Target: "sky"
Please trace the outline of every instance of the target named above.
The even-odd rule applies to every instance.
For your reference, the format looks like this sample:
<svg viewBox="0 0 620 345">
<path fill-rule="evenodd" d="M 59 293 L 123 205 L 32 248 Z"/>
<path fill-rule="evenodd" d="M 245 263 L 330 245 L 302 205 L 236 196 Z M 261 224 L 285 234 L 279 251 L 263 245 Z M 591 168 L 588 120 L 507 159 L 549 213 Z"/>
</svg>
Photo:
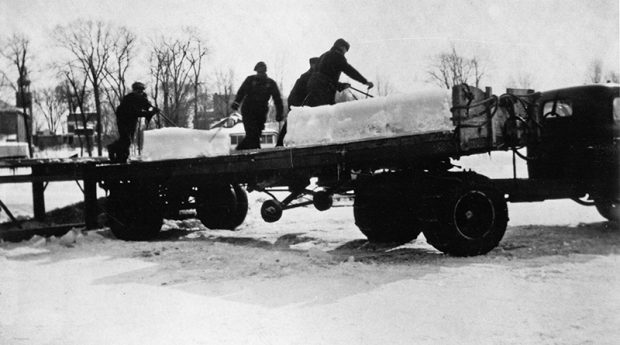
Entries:
<svg viewBox="0 0 620 345">
<path fill-rule="evenodd" d="M 146 43 L 150 37 L 179 32 L 183 26 L 195 26 L 206 38 L 210 51 L 207 61 L 207 74 L 217 70 L 234 69 L 237 87 L 258 61 L 266 61 L 269 75 L 282 77 L 286 94 L 298 76 L 308 69 L 308 58 L 319 55 L 328 50 L 337 38 L 344 38 L 352 45 L 347 57 L 350 63 L 369 80 L 388 82 L 396 92 L 414 91 L 428 83 L 428 70 L 437 54 L 449 51 L 453 45 L 462 56 L 483 58 L 487 72 L 482 84 L 501 90 L 520 75 L 530 76 L 534 88 L 539 90 L 583 84 L 586 80 L 587 70 L 594 59 L 601 59 L 605 71 L 620 71 L 619 0 L 408 0 L 377 1 L 365 0 L 220 0 L 142 0 L 120 1 L 90 0 L 0 0 L 0 35 L 21 31 L 31 38 L 33 50 L 40 65 L 53 58 L 53 46 L 48 33 L 57 25 L 65 25 L 78 18 L 104 20 L 129 27 Z M 133 72 L 137 80 L 146 76 L 137 67 Z M 38 76 L 32 76 L 34 86 Z M 42 71 L 38 79 L 45 79 Z"/>
</svg>

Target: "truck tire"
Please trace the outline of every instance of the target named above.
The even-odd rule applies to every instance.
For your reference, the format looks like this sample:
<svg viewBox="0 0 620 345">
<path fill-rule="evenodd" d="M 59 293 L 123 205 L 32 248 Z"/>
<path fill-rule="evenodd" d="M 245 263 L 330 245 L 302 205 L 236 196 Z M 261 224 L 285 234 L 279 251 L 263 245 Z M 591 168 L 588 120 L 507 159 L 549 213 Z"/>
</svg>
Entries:
<svg viewBox="0 0 620 345">
<path fill-rule="evenodd" d="M 410 202 L 412 197 L 403 186 L 404 181 L 396 175 L 386 174 L 373 177 L 355 189 L 354 213 L 355 223 L 363 234 L 367 237 L 370 242 L 389 243 L 407 243 L 417 238 L 421 231 L 421 222 L 417 219 L 415 209 Z"/>
<path fill-rule="evenodd" d="M 237 185 L 221 184 L 223 185 L 212 185 L 199 188 L 199 194 L 197 198 L 196 208 L 197 216 L 202 223 L 209 229 L 218 229 L 233 230 L 243 222 L 247 214 L 248 206 L 247 192 Z"/>
<path fill-rule="evenodd" d="M 620 205 L 617 201 L 606 199 L 596 200 L 595 205 L 599 214 L 608 220 L 614 222 L 620 222 Z"/>
<path fill-rule="evenodd" d="M 472 256 L 486 254 L 498 245 L 504 235 L 508 220 L 507 204 L 503 194 L 493 187 L 488 180 L 480 175 L 472 175 L 474 179 L 467 179 L 461 184 L 448 189 L 442 197 L 437 210 L 438 220 L 423 230 L 428 243 L 437 249 L 447 254 L 455 256 Z"/>
<path fill-rule="evenodd" d="M 150 240 L 156 238 L 160 231 L 163 224 L 162 207 L 157 190 L 157 186 L 139 186 L 128 184 L 122 185 L 123 187 L 111 189 L 105 205 L 107 213 L 107 224 L 114 235 L 119 239 L 131 241 L 141 241 Z"/>
</svg>

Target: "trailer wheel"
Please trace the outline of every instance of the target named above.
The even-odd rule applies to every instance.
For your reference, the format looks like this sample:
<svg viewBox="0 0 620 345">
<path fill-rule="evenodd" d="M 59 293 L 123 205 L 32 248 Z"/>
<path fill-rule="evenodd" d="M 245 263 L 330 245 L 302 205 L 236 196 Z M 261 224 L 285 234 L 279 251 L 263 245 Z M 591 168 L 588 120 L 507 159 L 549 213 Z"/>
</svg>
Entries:
<svg viewBox="0 0 620 345">
<path fill-rule="evenodd" d="M 407 243 L 417 238 L 422 228 L 422 222 L 418 220 L 416 209 L 411 203 L 412 197 L 405 187 L 406 181 L 391 174 L 375 176 L 355 189 L 354 212 L 355 223 L 363 234 L 367 237 L 370 242 L 389 243 Z"/>
<path fill-rule="evenodd" d="M 110 194 L 106 200 L 107 220 L 107 224 L 110 228 L 113 234 L 119 239 L 133 241 L 139 241 L 150 240 L 156 237 L 159 233 L 161 229 L 163 221 L 162 213 L 163 209 L 158 195 L 156 186 L 134 186 L 127 184 L 122 188 L 117 188 L 110 190 Z"/>
<path fill-rule="evenodd" d="M 243 222 L 247 214 L 248 206 L 248 201 L 246 192 L 238 185 L 232 185 L 224 184 L 222 185 L 212 185 L 199 188 L 199 193 L 197 197 L 196 210 L 198 219 L 209 229 L 220 229 L 233 230 Z"/>
<path fill-rule="evenodd" d="M 447 254 L 457 256 L 470 256 L 486 254 L 498 245 L 504 235 L 508 220 L 508 214 L 506 201 L 503 195 L 495 188 L 487 184 L 467 183 L 451 188 L 444 194 L 438 208 L 438 222 L 428 227 L 424 231 L 427 242 L 437 249 Z"/>
<path fill-rule="evenodd" d="M 283 213 L 283 209 L 281 204 L 278 200 L 269 199 L 264 202 L 261 207 L 261 215 L 264 221 L 271 223 L 278 221 L 281 217 Z"/>
<path fill-rule="evenodd" d="M 620 205 L 617 200 L 604 199 L 600 200 L 595 200 L 595 205 L 599 213 L 605 218 L 610 221 L 615 222 L 620 222 Z"/>
</svg>

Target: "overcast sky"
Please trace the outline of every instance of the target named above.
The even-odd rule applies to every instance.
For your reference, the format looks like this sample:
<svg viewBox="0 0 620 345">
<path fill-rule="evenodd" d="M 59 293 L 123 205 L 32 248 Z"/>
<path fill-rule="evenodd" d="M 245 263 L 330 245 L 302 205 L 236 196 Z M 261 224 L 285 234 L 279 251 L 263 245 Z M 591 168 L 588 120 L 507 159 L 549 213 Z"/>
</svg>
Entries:
<svg viewBox="0 0 620 345">
<path fill-rule="evenodd" d="M 426 72 L 433 56 L 450 48 L 452 43 L 462 55 L 482 57 L 487 63 L 488 75 L 482 82 L 500 90 L 521 73 L 531 75 L 536 90 L 584 83 L 588 65 L 595 59 L 602 59 L 605 71 L 619 71 L 619 0 L 403 0 L 383 1 L 355 0 L 263 0 L 259 1 L 243 0 L 136 0 L 116 1 L 92 0 L 0 0 L 0 35 L 19 31 L 31 36 L 33 49 L 41 65 L 51 50 L 48 33 L 58 24 L 66 24 L 76 19 L 100 19 L 127 26 L 144 39 L 157 34 L 176 32 L 184 25 L 197 27 L 207 39 L 211 52 L 207 62 L 211 69 L 234 69 L 238 85 L 260 59 L 267 62 L 269 74 L 283 74 L 286 93 L 298 76 L 308 68 L 307 59 L 325 52 L 337 38 L 342 37 L 351 42 L 351 49 L 347 55 L 348 61 L 370 80 L 382 79 L 391 83 L 398 91 L 407 92 L 421 86 L 428 78 Z M 135 78 L 144 78 L 135 69 Z"/>
</svg>

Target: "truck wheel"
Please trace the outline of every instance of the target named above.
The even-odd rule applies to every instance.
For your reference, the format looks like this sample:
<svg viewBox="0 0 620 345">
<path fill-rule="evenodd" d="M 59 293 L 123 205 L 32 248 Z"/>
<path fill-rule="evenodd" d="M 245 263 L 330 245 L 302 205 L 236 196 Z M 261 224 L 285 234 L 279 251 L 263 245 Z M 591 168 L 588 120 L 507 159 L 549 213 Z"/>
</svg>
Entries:
<svg viewBox="0 0 620 345">
<path fill-rule="evenodd" d="M 110 194 L 106 200 L 107 220 L 107 224 L 110 228 L 113 234 L 119 239 L 133 241 L 139 241 L 150 240 L 156 237 L 159 233 L 163 224 L 162 207 L 158 194 L 156 186 L 134 186 L 127 184 L 117 189 L 110 190 Z"/>
<path fill-rule="evenodd" d="M 497 246 L 501 240 L 505 232 L 508 220 L 508 212 L 505 198 L 498 190 L 487 184 L 466 183 L 462 185 L 451 188 L 444 194 L 438 208 L 438 221 L 432 226 L 425 228 L 424 233 L 428 243 L 437 249 L 447 254 L 457 256 L 471 256 L 485 254 Z"/>
<path fill-rule="evenodd" d="M 620 203 L 616 200 L 602 199 L 604 200 L 596 200 L 595 205 L 598 211 L 602 216 L 610 221 L 616 222 L 620 222 Z"/>
<path fill-rule="evenodd" d="M 225 184 L 223 185 L 214 185 L 199 188 L 199 194 L 197 197 L 196 210 L 198 219 L 209 229 L 220 229 L 233 230 L 243 222 L 247 214 L 248 204 L 247 195 L 241 187 Z"/>
<path fill-rule="evenodd" d="M 235 193 L 236 199 L 236 208 L 233 217 L 232 223 L 233 229 L 241 225 L 244 221 L 247 215 L 248 211 L 248 199 L 247 192 L 240 185 L 236 184 L 232 186 Z"/>
<path fill-rule="evenodd" d="M 412 206 L 410 202 L 412 197 L 406 190 L 401 180 L 393 175 L 388 174 L 384 176 L 377 176 L 356 188 L 354 206 L 354 213 L 355 223 L 363 234 L 367 237 L 370 242 L 389 243 L 406 243 L 416 239 L 421 231 L 422 223 L 416 218 L 416 208 Z"/>
</svg>

